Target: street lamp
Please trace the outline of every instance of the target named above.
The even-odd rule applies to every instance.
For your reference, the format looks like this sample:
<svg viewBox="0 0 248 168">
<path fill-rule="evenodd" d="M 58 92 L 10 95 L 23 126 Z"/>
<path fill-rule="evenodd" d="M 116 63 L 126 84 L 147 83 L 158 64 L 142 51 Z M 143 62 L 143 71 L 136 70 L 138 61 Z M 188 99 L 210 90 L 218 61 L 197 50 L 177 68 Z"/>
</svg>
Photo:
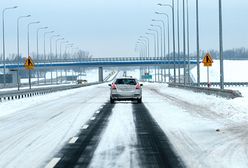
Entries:
<svg viewBox="0 0 248 168">
<path fill-rule="evenodd" d="M 164 46 L 164 51 L 163 49 L 164 53 L 164 57 L 163 57 L 165 60 L 166 56 L 166 49 L 165 34 L 165 24 L 163 20 L 152 19 L 153 22 L 158 22 L 162 23 L 162 27 L 161 29 L 161 26 L 157 25 L 159 28 L 160 26 L 161 34 L 161 46 L 162 44 L 162 30 L 163 27 L 163 32 Z M 163 78 L 166 83 L 166 68 L 164 68 L 164 72 L 161 68 L 161 74 L 165 74 L 162 76 L 165 78 Z M 161 47 L 161 53 L 162 51 L 162 45 Z M 169 42 L 169 37 L 168 39 L 168 44 Z M 161 58 L 162 60 L 162 55 Z"/>
<path fill-rule="evenodd" d="M 224 70 L 223 55 L 223 39 L 222 24 L 222 0 L 219 0 L 219 37 L 220 53 L 220 89 L 224 89 Z"/>
<path fill-rule="evenodd" d="M 5 12 L 8 10 L 15 9 L 19 6 L 14 6 L 12 7 L 4 8 L 2 12 L 2 29 L 3 39 L 2 37 L 3 43 L 3 50 L 2 48 L 3 52 L 3 59 L 4 69 L 4 73 L 3 77 L 4 87 L 6 87 L 6 69 L 5 54 L 5 16 L 4 18 L 5 14 Z"/>
<path fill-rule="evenodd" d="M 158 22 L 162 23 L 163 26 L 162 27 L 161 29 L 161 25 L 160 27 L 159 25 L 156 26 L 159 26 L 161 30 L 162 28 L 163 30 L 163 34 L 164 44 L 164 54 L 163 52 L 165 58 L 166 56 L 166 49 L 165 36 L 165 24 L 163 20 L 152 19 L 153 22 Z M 162 41 L 162 37 L 161 35 L 161 39 Z M 162 36 L 162 31 L 161 34 Z"/>
<path fill-rule="evenodd" d="M 147 48 L 146 43 L 143 42 L 143 38 L 142 40 L 140 39 L 139 38 L 137 43 L 136 43 L 139 47 L 140 48 L 139 51 L 140 55 L 140 59 L 146 57 L 147 55 Z M 142 79 L 142 75 L 144 74 L 144 70 L 142 70 L 141 66 L 140 68 L 140 79 Z M 137 49 L 137 46 L 136 47 Z"/>
<path fill-rule="evenodd" d="M 151 21 L 154 21 L 162 23 L 163 27 L 164 41 L 164 59 L 166 59 L 166 44 L 165 39 L 166 41 L 165 36 L 166 32 L 165 31 L 165 22 L 162 20 L 154 19 Z M 168 50 L 167 48 L 168 52 L 168 56 L 169 58 L 170 50 L 170 43 L 169 28 L 169 19 L 167 22 L 167 28 L 168 26 L 167 31 L 168 33 L 167 34 L 168 38 L 167 36 L 168 42 L 167 41 L 168 45 L 167 43 L 168 46 Z M 165 78 L 165 83 L 166 81 L 166 67 L 164 70 Z M 161 14 L 162 13 L 154 12 L 157 14 Z M 170 76 L 170 69 L 168 69 L 169 73 Z M 169 16 L 165 13 L 165 14 L 167 17 Z"/>
<path fill-rule="evenodd" d="M 160 43 L 161 47 L 160 49 L 161 51 L 161 56 L 160 54 L 162 60 L 163 55 L 162 57 L 163 53 L 163 37 L 162 33 L 163 35 L 162 27 L 159 25 L 155 25 L 151 24 L 152 27 L 158 27 L 160 29 L 160 33 L 161 37 L 160 35 L 161 39 L 160 37 L 161 41 L 161 45 Z M 158 72 L 158 79 L 158 80 L 162 82 L 164 80 L 162 79 L 163 73 L 162 75 L 163 71 L 162 69 L 159 65 L 158 70 L 159 72 L 159 68 L 160 70 L 161 75 L 160 76 Z"/>
<path fill-rule="evenodd" d="M 185 0 L 183 0 L 183 52 L 184 60 L 183 58 L 184 62 L 184 85 L 186 85 L 186 33 L 185 18 Z"/>
<path fill-rule="evenodd" d="M 70 42 L 68 41 L 61 41 L 60 44 L 60 58 L 62 61 L 62 44 L 64 43 L 65 44 Z M 62 82 L 63 70 L 61 70 L 61 84 Z M 65 71 L 66 73 L 66 70 Z"/>
<path fill-rule="evenodd" d="M 17 78 L 18 88 L 18 92 L 20 89 L 20 79 L 19 75 L 20 69 L 20 49 L 19 45 L 20 47 L 19 32 L 19 28 L 20 20 L 24 18 L 30 17 L 32 15 L 27 15 L 23 16 L 19 16 L 17 19 L 17 55 L 18 59 L 17 57 L 18 61 L 18 65 Z"/>
<path fill-rule="evenodd" d="M 157 41 L 157 46 L 156 44 L 157 48 L 157 58 L 159 58 L 159 34 L 157 30 L 153 29 L 149 29 L 147 30 L 155 32 Z M 155 65 L 155 82 L 159 81 L 159 77 L 157 73 L 157 68 Z"/>
<path fill-rule="evenodd" d="M 64 40 L 64 38 L 59 38 L 55 40 L 57 41 L 55 43 L 56 51 L 56 61 L 58 61 L 57 47 L 57 42 L 61 40 Z M 56 82 L 58 85 L 58 69 L 56 67 Z"/>
<path fill-rule="evenodd" d="M 73 45 L 73 43 L 67 43 L 65 46 L 65 56 L 67 57 L 68 56 L 67 52 L 68 47 L 72 47 Z M 67 69 L 65 72 L 66 80 L 67 83 Z M 68 54 L 70 55 L 70 53 Z M 72 56 L 69 56 L 70 57 Z M 69 72 L 70 72 L 70 71 L 69 70 Z"/>
<path fill-rule="evenodd" d="M 148 35 L 152 35 L 154 39 L 154 58 L 158 57 L 157 56 L 157 50 L 156 49 L 158 44 L 156 44 L 156 34 L 154 33 L 145 33 Z M 155 81 L 157 81 L 157 79 L 156 66 L 154 72 L 155 70 Z M 149 29 L 148 28 L 148 30 L 149 30 Z"/>
<path fill-rule="evenodd" d="M 170 55 L 170 28 L 169 17 L 167 13 L 158 12 L 154 12 L 159 15 L 164 15 L 167 19 L 167 33 L 168 39 L 167 37 L 168 41 L 167 40 L 168 50 L 167 48 L 168 52 L 167 50 L 168 54 L 168 60 L 171 60 Z M 170 79 L 170 66 L 168 69 L 169 77 Z M 156 20 L 159 21 L 161 20 Z M 163 21 L 162 19 L 161 21 Z"/>
<path fill-rule="evenodd" d="M 143 51 L 142 57 L 140 58 L 144 58 L 147 57 L 147 45 L 146 41 L 142 39 L 138 39 L 138 43 L 137 41 L 138 44 L 142 44 L 144 50 Z"/>
<path fill-rule="evenodd" d="M 175 55 L 175 19 L 174 14 L 175 16 L 174 7 L 175 9 L 174 4 L 174 0 L 172 0 L 172 4 L 162 4 L 160 3 L 157 5 L 161 6 L 170 7 L 172 11 L 172 20 L 173 24 L 172 22 L 173 30 L 173 52 L 174 66 L 174 83 L 176 83 L 176 70 L 175 57 L 176 53 Z"/>
<path fill-rule="evenodd" d="M 196 39 L 197 47 L 196 45 L 197 49 L 197 86 L 200 87 L 200 53 L 199 38 L 199 4 L 198 0 L 196 0 Z"/>
<path fill-rule="evenodd" d="M 53 56 L 52 53 L 52 39 L 56 37 L 59 37 L 61 35 L 52 35 L 50 38 L 50 58 L 51 72 L 51 83 L 52 85 L 53 77 L 52 64 L 53 57 L 52 59 Z"/>
<path fill-rule="evenodd" d="M 46 50 L 46 35 L 53 33 L 55 32 L 53 31 L 47 31 L 49 32 L 45 32 L 44 35 L 44 63 L 45 67 L 44 71 L 45 77 L 44 75 L 45 81 L 45 85 L 46 83 L 46 75 L 47 69 L 46 62 L 47 64 Z"/>
<path fill-rule="evenodd" d="M 191 83 L 190 80 L 190 46 L 189 42 L 190 44 L 189 29 L 189 5 L 188 0 L 186 0 L 186 9 L 187 9 L 186 13 L 187 23 L 186 22 L 187 26 L 187 63 L 188 61 L 187 66 L 188 79 L 187 82 L 188 80 L 188 85 L 192 84 Z"/>
<path fill-rule="evenodd" d="M 148 51 L 147 57 L 150 58 L 150 41 L 148 37 L 144 36 L 141 36 L 139 37 L 147 40 L 148 48 L 147 46 L 148 50 L 147 53 Z M 150 73 L 150 69 L 148 65 L 147 69 L 148 73 Z"/>
<path fill-rule="evenodd" d="M 160 53 L 162 53 L 160 55 L 162 59 L 163 49 L 163 37 L 162 33 L 163 35 L 162 27 L 159 25 L 155 25 L 151 24 L 150 26 L 154 27 L 158 27 L 160 31 L 160 36 L 161 34 L 160 38 L 161 36 L 161 42 L 160 47 L 161 45 L 160 51 L 161 49 Z M 158 38 L 159 40 L 159 35 Z"/>
<path fill-rule="evenodd" d="M 36 32 L 37 47 L 37 64 L 39 60 L 39 31 L 42 30 L 49 28 L 47 27 L 40 27 L 42 28 L 38 28 Z M 39 86 L 39 71 L 37 68 L 37 82 Z"/>
<path fill-rule="evenodd" d="M 27 26 L 27 36 L 28 50 L 28 58 L 30 56 L 30 52 L 29 41 L 29 35 L 30 25 L 37 24 L 41 23 L 38 21 L 35 22 L 30 22 Z M 31 89 L 31 70 L 29 70 L 29 89 Z"/>
</svg>

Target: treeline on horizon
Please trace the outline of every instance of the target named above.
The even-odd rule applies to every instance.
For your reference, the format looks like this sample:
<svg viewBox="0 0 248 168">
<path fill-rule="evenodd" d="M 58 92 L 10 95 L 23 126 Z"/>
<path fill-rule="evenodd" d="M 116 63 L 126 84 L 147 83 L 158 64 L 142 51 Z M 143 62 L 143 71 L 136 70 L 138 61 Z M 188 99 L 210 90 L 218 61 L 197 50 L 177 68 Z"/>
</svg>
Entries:
<svg viewBox="0 0 248 168">
<path fill-rule="evenodd" d="M 224 60 L 248 60 L 248 49 L 247 49 L 243 47 L 241 48 L 237 48 L 233 49 L 225 50 L 223 54 L 224 54 Z M 82 59 L 88 59 L 94 57 L 88 53 L 90 52 L 83 51 L 81 50 L 77 52 L 72 54 L 64 53 L 62 55 L 63 58 Z M 211 50 L 205 51 L 206 50 L 201 50 L 200 53 L 200 57 L 202 60 L 208 51 L 211 55 L 213 59 L 219 59 L 219 51 L 215 50 Z M 17 55 L 15 54 L 10 54 L 8 55 L 10 56 L 6 57 L 6 61 L 17 61 Z M 196 54 L 194 53 L 195 54 L 190 54 L 191 58 L 196 59 Z M 51 57 L 50 56 L 54 59 L 55 57 L 56 56 L 52 54 L 52 55 L 47 54 L 47 57 Z M 180 59 L 183 59 L 183 54 L 181 51 L 180 55 Z M 1 53 L 0 56 L 0 60 L 4 59 L 3 58 Z M 37 57 L 36 56 L 34 52 L 32 55 L 34 56 L 33 58 Z M 176 53 L 176 58 L 178 58 L 178 53 Z M 172 58 L 173 53 L 171 53 L 170 55 Z M 25 58 L 21 56 L 21 60 Z M 40 55 L 41 58 L 43 58 L 43 55 Z"/>
<path fill-rule="evenodd" d="M 248 49 L 247 49 L 243 47 L 242 48 L 238 48 L 234 49 L 225 50 L 223 53 L 224 60 L 248 60 Z M 215 59 L 219 59 L 219 51 L 215 50 L 209 50 L 208 52 L 210 53 L 214 60 Z M 201 58 L 202 58 L 206 55 L 207 51 L 201 51 Z"/>
</svg>

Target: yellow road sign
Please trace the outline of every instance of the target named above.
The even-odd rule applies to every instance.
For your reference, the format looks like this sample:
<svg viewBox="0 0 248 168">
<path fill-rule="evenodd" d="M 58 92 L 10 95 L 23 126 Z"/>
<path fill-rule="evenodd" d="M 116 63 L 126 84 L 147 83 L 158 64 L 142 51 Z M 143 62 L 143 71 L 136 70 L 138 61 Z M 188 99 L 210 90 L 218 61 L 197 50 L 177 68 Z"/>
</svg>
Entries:
<svg viewBox="0 0 248 168">
<path fill-rule="evenodd" d="M 29 70 L 33 70 L 35 65 L 34 65 L 33 61 L 29 55 L 28 57 L 25 61 L 25 65 L 24 63 L 25 69 Z"/>
<path fill-rule="evenodd" d="M 204 58 L 202 62 L 203 64 L 204 62 L 204 66 L 208 66 L 206 67 L 212 66 L 213 60 L 210 54 L 211 53 L 207 53 Z"/>
</svg>

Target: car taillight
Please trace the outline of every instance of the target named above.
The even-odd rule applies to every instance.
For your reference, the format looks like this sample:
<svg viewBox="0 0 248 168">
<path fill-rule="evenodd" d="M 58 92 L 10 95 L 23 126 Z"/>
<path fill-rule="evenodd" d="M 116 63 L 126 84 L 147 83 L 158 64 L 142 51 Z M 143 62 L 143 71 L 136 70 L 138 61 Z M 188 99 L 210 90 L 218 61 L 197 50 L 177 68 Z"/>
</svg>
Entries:
<svg viewBox="0 0 248 168">
<path fill-rule="evenodd" d="M 112 85 L 112 89 L 116 89 L 117 88 L 116 84 L 113 83 Z"/>
<path fill-rule="evenodd" d="M 139 83 L 136 85 L 136 89 L 141 89 L 141 87 Z"/>
</svg>

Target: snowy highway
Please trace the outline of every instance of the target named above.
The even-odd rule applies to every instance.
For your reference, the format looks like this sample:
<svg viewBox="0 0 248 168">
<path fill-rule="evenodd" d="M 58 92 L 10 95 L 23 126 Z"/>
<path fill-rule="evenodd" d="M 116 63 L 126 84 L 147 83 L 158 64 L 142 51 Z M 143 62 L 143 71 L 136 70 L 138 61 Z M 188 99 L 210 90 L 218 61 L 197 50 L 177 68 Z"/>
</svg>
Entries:
<svg viewBox="0 0 248 168">
<path fill-rule="evenodd" d="M 156 84 L 144 83 L 143 92 L 143 104 L 137 104 L 134 102 L 125 101 L 117 102 L 113 105 L 109 104 L 109 87 L 105 84 L 76 89 L 39 96 L 17 100 L 4 102 L 0 104 L 0 132 L 0 167 L 45 167 L 51 165 L 51 161 L 58 157 L 67 145 L 74 139 L 76 143 L 81 141 L 74 138 L 81 134 L 86 135 L 88 130 L 90 133 L 91 125 L 95 125 L 99 121 L 100 124 L 92 137 L 90 142 L 86 143 L 85 151 L 81 151 L 82 157 L 75 164 L 76 167 L 148 167 L 152 165 L 158 167 L 172 161 L 173 165 L 168 167 L 177 167 L 177 163 L 181 164 L 187 167 L 247 167 L 248 163 L 247 146 L 247 136 L 246 122 L 248 117 L 246 115 L 247 108 L 244 104 L 245 98 L 240 98 L 233 100 L 229 100 L 178 89 L 168 88 L 166 84 Z M 168 154 L 169 149 L 169 160 L 167 161 L 162 157 Z M 83 161 L 82 160 L 87 152 L 87 159 Z"/>
</svg>

